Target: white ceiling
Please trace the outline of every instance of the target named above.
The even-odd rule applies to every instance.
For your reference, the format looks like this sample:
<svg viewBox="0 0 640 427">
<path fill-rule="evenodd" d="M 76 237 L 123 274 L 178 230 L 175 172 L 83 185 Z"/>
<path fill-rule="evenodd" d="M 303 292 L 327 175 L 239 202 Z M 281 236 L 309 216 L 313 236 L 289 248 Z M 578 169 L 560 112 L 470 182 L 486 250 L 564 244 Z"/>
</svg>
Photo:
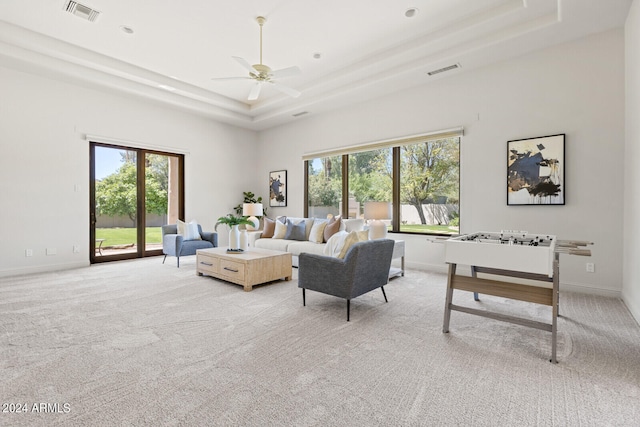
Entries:
<svg viewBox="0 0 640 427">
<path fill-rule="evenodd" d="M 623 25 L 632 0 L 238 0 L 77 0 L 82 4 L 102 12 L 94 23 L 65 12 L 66 0 L 1 0 L 0 5 L 0 65 L 91 86 L 96 85 L 177 106 L 222 121 L 250 129 L 260 130 L 299 119 L 292 115 L 301 112 L 313 114 L 437 80 L 538 49 Z M 284 78 L 281 82 L 302 92 L 299 98 L 291 98 L 266 86 L 257 101 L 246 101 L 252 81 L 212 81 L 213 77 L 245 76 L 246 72 L 231 56 L 239 56 L 254 64 L 259 63 L 259 27 L 255 20 L 258 15 L 266 17 L 263 33 L 263 62 L 275 70 L 296 65 L 302 70 L 301 76 Z M 456 63 L 460 64 L 460 69 L 430 77 L 426 72 Z M 405 10 L 413 6 L 420 11 L 412 18 L 405 17 Z M 121 26 L 133 28 L 133 35 L 123 32 Z M 162 89 L 160 85 L 171 86 L 173 91 Z"/>
</svg>

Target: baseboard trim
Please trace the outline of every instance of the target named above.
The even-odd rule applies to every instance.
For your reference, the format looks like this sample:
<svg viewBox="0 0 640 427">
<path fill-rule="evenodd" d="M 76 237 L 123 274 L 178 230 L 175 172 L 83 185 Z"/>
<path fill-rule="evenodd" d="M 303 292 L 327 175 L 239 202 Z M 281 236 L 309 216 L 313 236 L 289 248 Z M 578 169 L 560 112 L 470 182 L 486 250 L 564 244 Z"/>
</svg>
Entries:
<svg viewBox="0 0 640 427">
<path fill-rule="evenodd" d="M 560 282 L 560 290 L 562 291 L 589 294 L 596 295 L 613 298 L 621 299 L 622 295 L 620 290 L 607 289 L 595 287 L 595 286 L 576 283 L 568 282 Z"/>
<path fill-rule="evenodd" d="M 12 269 L 0 270 L 0 277 L 4 278 L 8 277 L 51 272 L 86 267 L 91 264 L 87 261 L 78 262 L 59 264 L 46 265 L 27 267 Z"/>
<path fill-rule="evenodd" d="M 630 298 L 623 291 L 622 296 L 622 300 L 629 311 L 639 325 L 640 325 L 640 306 L 636 305 L 632 303 L 632 299 Z"/>
</svg>

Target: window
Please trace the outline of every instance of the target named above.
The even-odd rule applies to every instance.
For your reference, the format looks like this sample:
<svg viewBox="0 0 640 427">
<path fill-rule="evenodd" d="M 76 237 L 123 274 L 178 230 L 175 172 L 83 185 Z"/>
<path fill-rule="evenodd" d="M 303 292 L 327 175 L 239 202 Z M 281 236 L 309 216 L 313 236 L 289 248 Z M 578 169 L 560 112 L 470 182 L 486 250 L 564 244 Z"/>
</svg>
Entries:
<svg viewBox="0 0 640 427">
<path fill-rule="evenodd" d="M 306 195 L 307 201 L 306 206 L 309 217 L 323 218 L 330 214 L 335 216 L 340 215 L 342 202 L 342 156 L 331 156 L 333 157 L 315 158 L 309 161 L 306 169 L 307 173 L 307 188 Z"/>
<path fill-rule="evenodd" d="M 385 201 L 392 202 L 392 184 L 393 180 L 392 159 L 392 148 L 384 148 L 382 149 L 355 153 L 348 156 L 348 175 L 349 205 L 348 218 L 355 218 L 361 217 L 364 213 L 364 203 L 371 201 Z M 390 224 L 391 218 L 387 218 Z"/>
<path fill-rule="evenodd" d="M 400 217 L 399 231 L 404 232 L 413 232 L 443 234 L 454 234 L 459 232 L 459 138 L 445 138 L 400 147 Z"/>
<path fill-rule="evenodd" d="M 305 156 L 307 174 L 305 178 L 306 208 L 305 217 L 325 217 L 329 214 L 342 216 L 346 218 L 364 218 L 364 204 L 371 201 L 387 202 L 391 205 L 392 217 L 386 220 L 390 232 L 437 234 L 459 234 L 460 212 L 459 207 L 460 143 L 461 129 L 399 140 L 347 148 L 340 155 L 338 150 L 331 152 L 329 156 Z"/>
</svg>

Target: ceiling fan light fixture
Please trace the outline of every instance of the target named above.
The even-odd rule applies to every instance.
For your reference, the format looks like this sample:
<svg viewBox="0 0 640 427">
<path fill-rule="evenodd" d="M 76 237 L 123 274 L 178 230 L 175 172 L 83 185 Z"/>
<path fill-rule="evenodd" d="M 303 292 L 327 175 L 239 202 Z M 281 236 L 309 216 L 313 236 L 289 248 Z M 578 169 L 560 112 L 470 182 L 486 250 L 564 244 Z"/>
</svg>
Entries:
<svg viewBox="0 0 640 427">
<path fill-rule="evenodd" d="M 275 89 L 291 97 L 296 98 L 302 94 L 298 91 L 276 81 L 281 78 L 300 75 L 300 69 L 296 66 L 289 67 L 283 69 L 273 70 L 263 63 L 263 44 L 262 31 L 266 18 L 258 16 L 256 20 L 260 28 L 260 60 L 258 64 L 251 65 L 245 59 L 235 56 L 231 57 L 236 60 L 244 69 L 248 71 L 248 76 L 244 77 L 231 77 L 215 78 L 212 80 L 227 80 L 246 79 L 253 80 L 255 83 L 251 90 L 247 99 L 252 102 L 259 97 L 261 90 L 263 84 L 268 83 Z"/>
</svg>

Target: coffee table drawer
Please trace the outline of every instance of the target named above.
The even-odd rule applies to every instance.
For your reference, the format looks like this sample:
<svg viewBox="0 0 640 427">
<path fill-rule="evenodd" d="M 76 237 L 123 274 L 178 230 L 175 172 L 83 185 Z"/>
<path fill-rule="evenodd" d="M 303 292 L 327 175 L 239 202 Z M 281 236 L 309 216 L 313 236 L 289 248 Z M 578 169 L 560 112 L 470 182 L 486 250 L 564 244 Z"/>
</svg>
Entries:
<svg viewBox="0 0 640 427">
<path fill-rule="evenodd" d="M 219 261 L 217 258 L 201 256 L 199 254 L 197 257 L 197 271 L 201 273 L 208 274 L 213 274 L 219 272 Z"/>
<path fill-rule="evenodd" d="M 239 262 L 235 262 L 223 259 L 219 259 L 219 266 L 218 273 L 229 278 L 229 279 L 243 281 L 245 277 L 245 264 Z"/>
</svg>

